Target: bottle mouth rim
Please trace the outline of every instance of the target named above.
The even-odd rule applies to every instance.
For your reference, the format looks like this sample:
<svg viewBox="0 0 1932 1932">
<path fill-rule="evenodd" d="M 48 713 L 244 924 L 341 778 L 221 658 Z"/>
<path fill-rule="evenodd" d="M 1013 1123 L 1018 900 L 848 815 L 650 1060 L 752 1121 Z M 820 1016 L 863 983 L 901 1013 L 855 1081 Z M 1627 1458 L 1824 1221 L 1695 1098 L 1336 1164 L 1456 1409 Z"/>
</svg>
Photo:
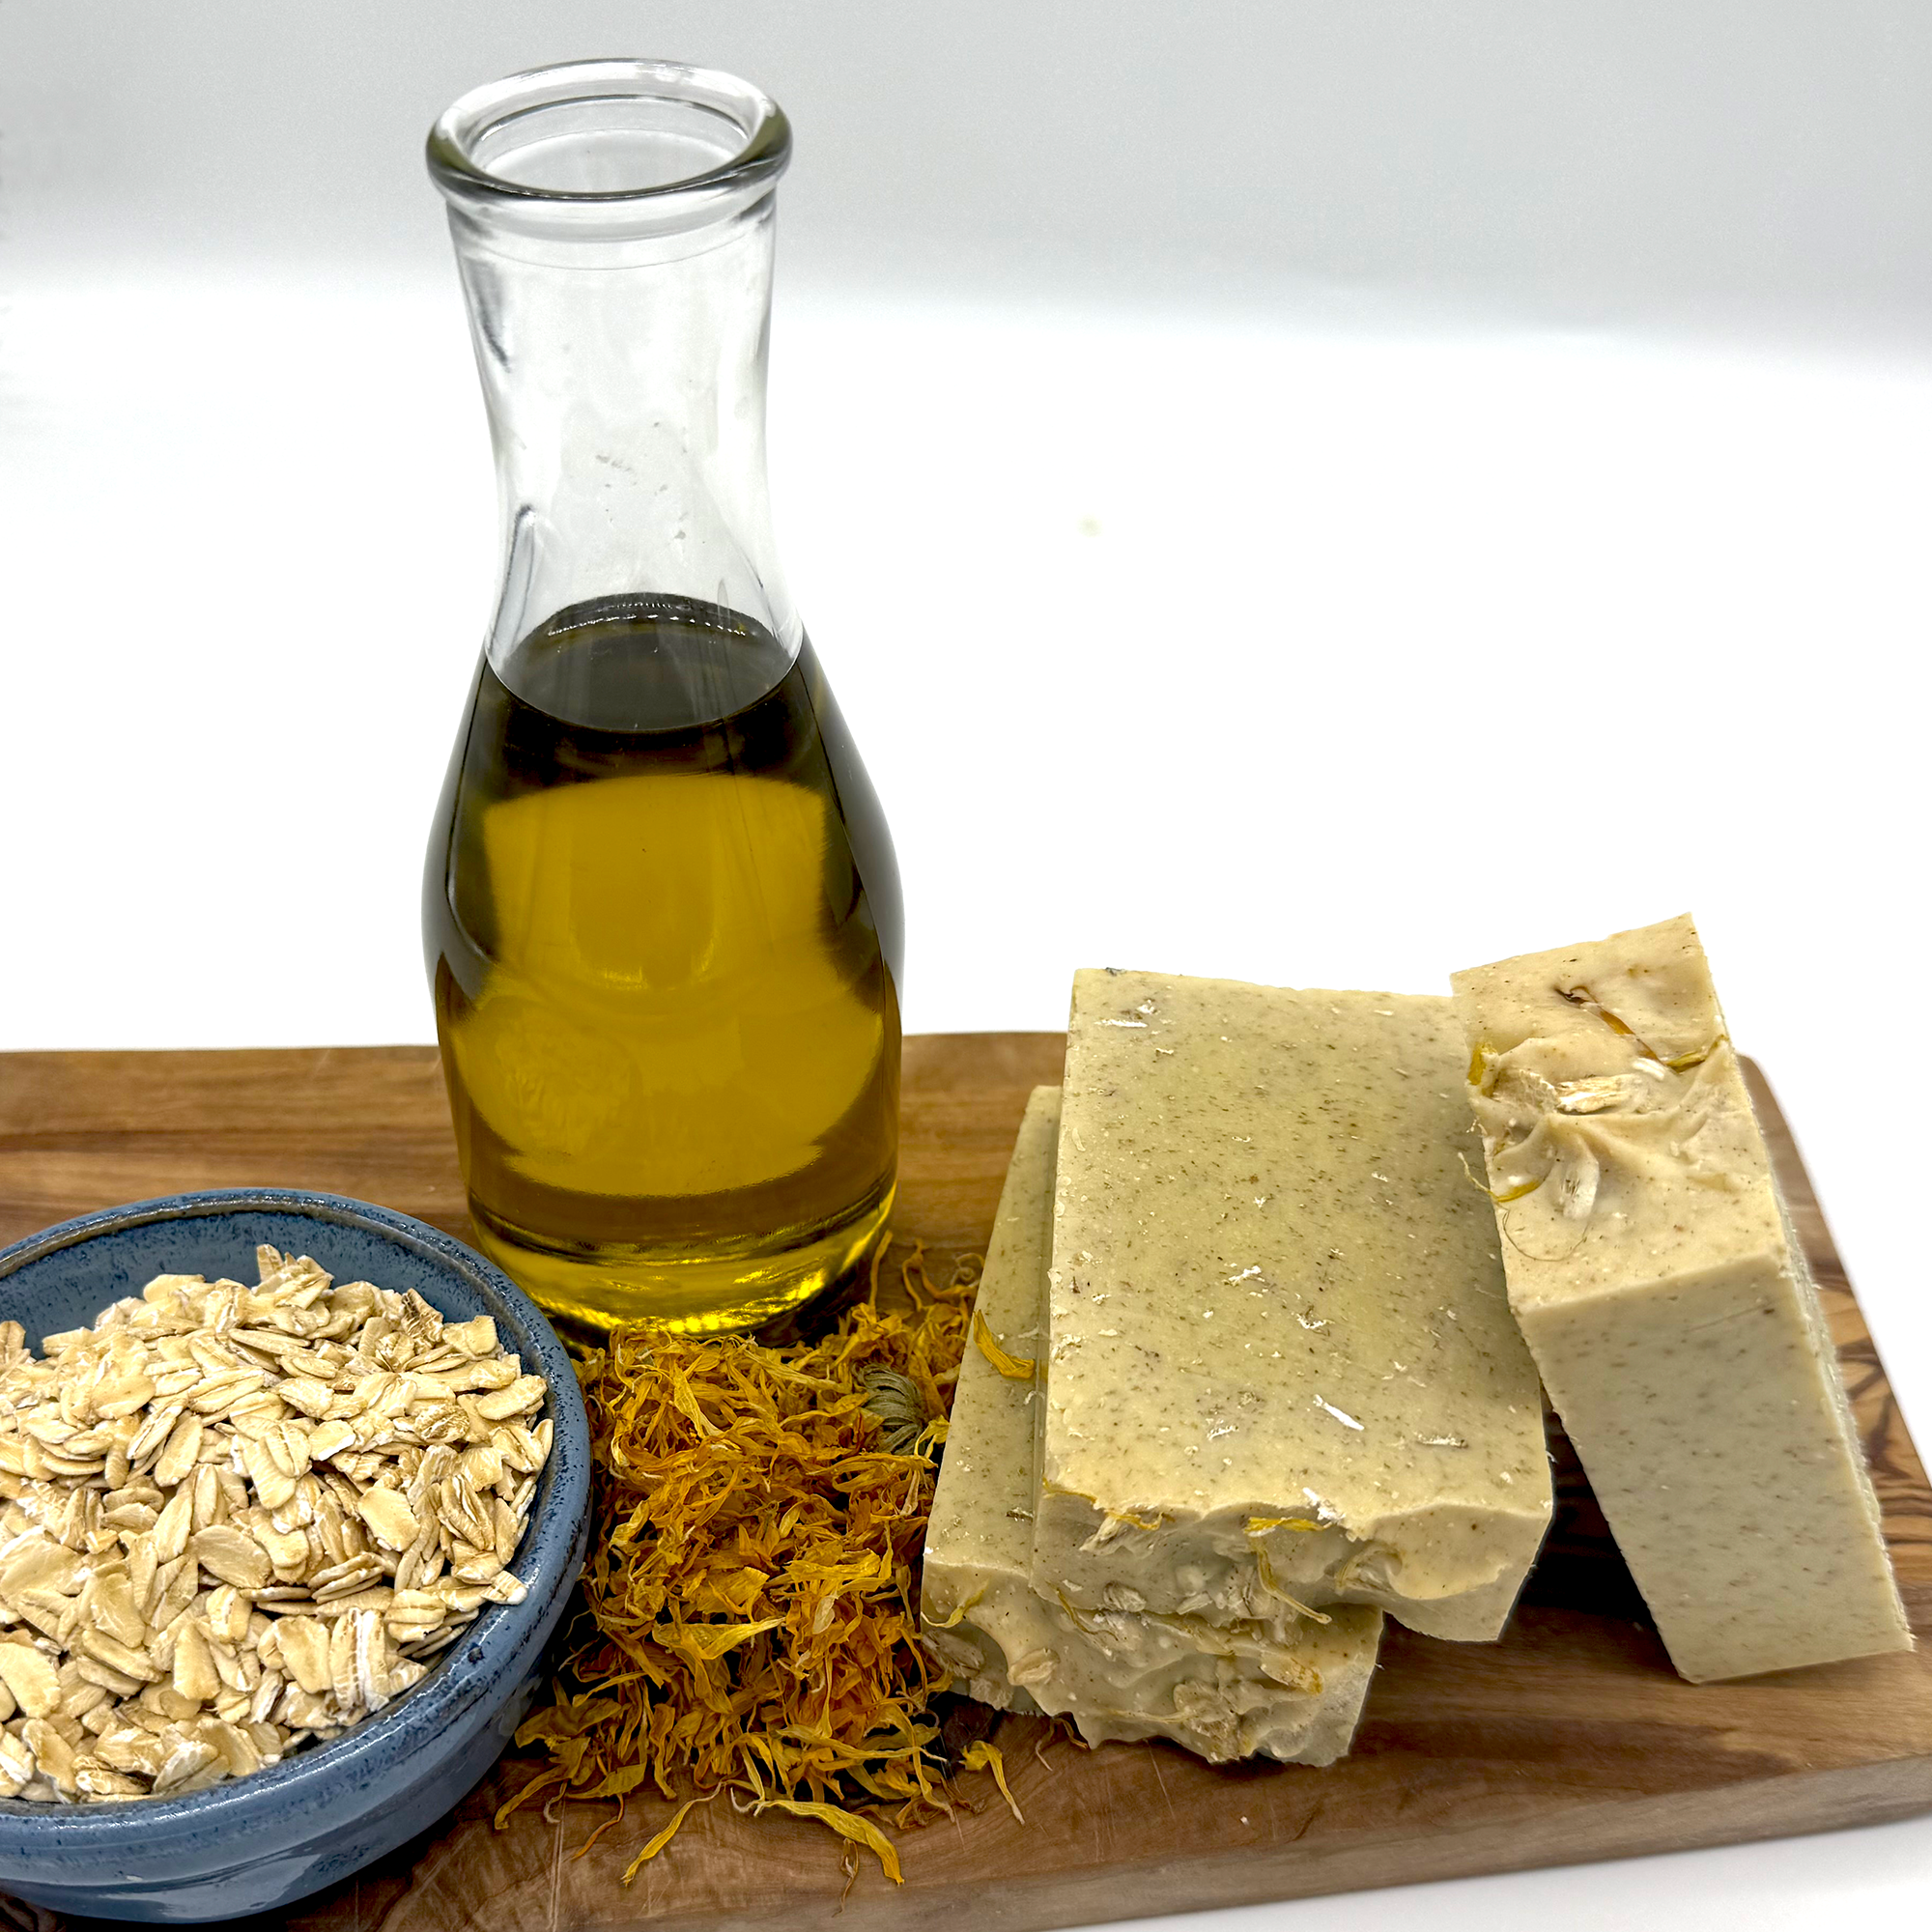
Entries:
<svg viewBox="0 0 1932 1932">
<path fill-rule="evenodd" d="M 791 134 L 786 115 L 765 92 L 729 72 L 667 60 L 605 57 L 523 71 L 474 88 L 458 99 L 435 123 L 426 141 L 426 160 L 436 185 L 451 202 L 480 211 L 492 208 L 541 219 L 545 209 L 567 220 L 595 217 L 598 212 L 651 217 L 651 226 L 674 227 L 716 216 L 722 202 L 742 206 L 769 189 L 790 161 Z M 535 122 L 537 117 L 627 103 L 653 105 L 681 112 L 715 135 L 721 123 L 736 134 L 735 146 L 721 160 L 689 174 L 611 186 L 575 187 L 518 179 L 490 165 L 492 138 Z"/>
</svg>

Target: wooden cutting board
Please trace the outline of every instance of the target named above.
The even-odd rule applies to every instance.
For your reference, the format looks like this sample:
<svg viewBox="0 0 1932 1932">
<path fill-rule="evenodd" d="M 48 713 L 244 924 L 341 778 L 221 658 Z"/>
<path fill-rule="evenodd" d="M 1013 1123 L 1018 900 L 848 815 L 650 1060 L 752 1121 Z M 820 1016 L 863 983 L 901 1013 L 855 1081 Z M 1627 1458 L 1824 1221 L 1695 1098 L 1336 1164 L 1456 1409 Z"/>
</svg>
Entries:
<svg viewBox="0 0 1932 1932">
<path fill-rule="evenodd" d="M 668 1807 L 639 1804 L 583 1860 L 574 1858 L 611 1804 L 521 1812 L 497 1833 L 491 1815 L 529 1774 L 508 1759 L 442 1828 L 280 1921 L 307 1932 L 535 1932 L 535 1928 L 917 1928 L 996 1924 L 1009 1932 L 1738 1841 L 1932 1811 L 1932 1649 L 1737 1684 L 1690 1687 L 1672 1674 L 1580 1474 L 1559 1439 L 1559 1512 L 1552 1537 L 1507 1637 L 1495 1646 L 1437 1643 L 1391 1626 L 1353 1755 L 1333 1767 L 1209 1767 L 1164 1746 L 1081 1749 L 1037 1719 L 1004 1719 L 997 1733 L 1027 1825 L 997 1804 L 900 1841 L 907 1882 L 895 1889 L 867 1860 L 847 1891 L 837 1842 L 810 1823 L 704 1806 L 628 1891 L 616 1880 Z M 349 1193 L 469 1235 L 437 1060 L 428 1048 L 0 1055 L 0 1242 L 90 1208 L 190 1188 L 270 1182 Z M 982 1246 L 1028 1089 L 1058 1078 L 1064 1042 L 1051 1035 L 966 1035 L 906 1040 L 902 1192 L 895 1225 L 944 1253 Z M 1920 1635 L 1932 1629 L 1932 1494 L 1776 1102 L 1752 1069 L 1753 1089 L 1825 1297 L 1874 1468 L 1900 1580 Z"/>
</svg>

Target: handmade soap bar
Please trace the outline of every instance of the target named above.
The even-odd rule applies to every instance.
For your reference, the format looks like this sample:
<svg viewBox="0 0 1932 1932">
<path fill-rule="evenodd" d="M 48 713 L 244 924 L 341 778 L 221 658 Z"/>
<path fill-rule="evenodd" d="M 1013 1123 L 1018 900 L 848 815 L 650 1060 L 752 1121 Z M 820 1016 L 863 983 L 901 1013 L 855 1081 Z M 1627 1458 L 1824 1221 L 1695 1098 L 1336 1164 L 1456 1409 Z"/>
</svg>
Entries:
<svg viewBox="0 0 1932 1932">
<path fill-rule="evenodd" d="M 1587 945 L 1516 958 L 1457 975 L 1453 983 L 1472 1052 L 1468 1074 L 1504 1242 L 1510 1299 L 1553 1401 L 1678 1671 L 1698 1683 L 1911 1646 L 1876 1504 L 1814 1285 L 1792 1234 L 1692 923 L 1688 916 Z"/>
<path fill-rule="evenodd" d="M 1348 1748 L 1373 1670 L 1382 1617 L 1373 1608 L 1340 1605 L 1326 1625 L 1288 1613 L 1271 1623 L 1214 1628 L 1196 1619 L 1076 1612 L 1031 1587 L 1033 1439 L 1038 1407 L 1031 1377 L 1003 1374 L 987 1351 L 968 1342 L 927 1536 L 922 1589 L 923 1639 L 967 1694 L 997 1707 L 1069 1715 L 1089 1743 L 1161 1737 L 1215 1761 L 1256 1754 L 1309 1763 L 1329 1763 Z M 1045 1264 L 1060 1090 L 1038 1089 L 1032 1097 L 1014 1152 L 977 1302 L 992 1347 L 1014 1365 L 1032 1366 L 1044 1321 Z"/>
<path fill-rule="evenodd" d="M 1463 1049 L 1446 998 L 1281 989 L 1142 973 L 1086 971 L 1075 978 L 1056 1194 L 1047 1396 L 1035 1549 L 1035 1578 L 1056 1578 L 1078 1609 L 1130 1608 L 1229 1621 L 1271 1618 L 1294 1604 L 1372 1603 L 1428 1634 L 1480 1640 L 1497 1636 L 1548 1526 L 1551 1500 L 1537 1375 L 1507 1308 L 1493 1221 L 1463 1160 L 1480 1154 L 1463 1097 Z"/>
</svg>

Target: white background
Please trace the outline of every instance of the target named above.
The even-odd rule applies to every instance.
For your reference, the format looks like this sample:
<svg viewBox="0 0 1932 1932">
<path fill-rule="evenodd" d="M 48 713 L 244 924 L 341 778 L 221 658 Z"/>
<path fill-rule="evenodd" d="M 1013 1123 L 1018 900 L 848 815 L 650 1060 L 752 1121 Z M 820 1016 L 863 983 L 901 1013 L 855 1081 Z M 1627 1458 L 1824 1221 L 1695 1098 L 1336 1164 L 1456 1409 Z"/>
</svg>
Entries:
<svg viewBox="0 0 1932 1932">
<path fill-rule="evenodd" d="M 421 133 L 448 99 L 497 72 L 583 54 L 644 51 L 732 67 L 771 89 L 794 117 L 772 363 L 773 492 L 791 582 L 886 803 L 907 885 L 909 1029 L 1058 1027 L 1075 963 L 1133 964 L 1294 983 L 1437 990 L 1451 968 L 1695 910 L 1741 1045 L 1764 1063 L 1795 1123 L 1908 1411 L 1932 1425 L 1932 1318 L 1924 1304 L 1924 727 L 1932 374 L 1932 17 L 1917 0 L 1178 4 L 1126 0 L 537 5 L 537 0 L 0 0 L 0 1047 L 365 1042 L 431 1038 L 415 923 L 421 844 L 495 583 L 494 492 L 480 405 Z M 1409 1927 L 1779 1927 L 1932 1905 L 1932 1823 L 1824 1838 L 1211 1916 L 1189 1925 Z"/>
</svg>

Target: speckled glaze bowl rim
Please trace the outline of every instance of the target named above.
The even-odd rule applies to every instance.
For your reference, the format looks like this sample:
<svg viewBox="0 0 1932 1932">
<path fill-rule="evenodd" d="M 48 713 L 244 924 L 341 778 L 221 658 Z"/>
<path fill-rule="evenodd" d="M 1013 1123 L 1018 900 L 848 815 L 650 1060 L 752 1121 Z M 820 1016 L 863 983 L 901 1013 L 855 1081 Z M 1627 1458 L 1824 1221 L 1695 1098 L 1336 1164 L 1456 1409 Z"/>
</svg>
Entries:
<svg viewBox="0 0 1932 1932">
<path fill-rule="evenodd" d="M 58 1831 L 64 1853 L 166 1833 L 174 1827 L 215 1828 L 230 1814 L 239 1830 L 279 1798 L 314 1802 L 321 1786 L 340 1783 L 359 1791 L 363 1768 L 434 1745 L 484 1700 L 514 1691 L 496 1671 L 514 1652 L 523 1634 L 576 1579 L 579 1532 L 588 1511 L 589 1430 L 576 1378 L 564 1349 L 534 1303 L 494 1264 L 449 1236 L 399 1212 L 343 1196 L 286 1188 L 236 1188 L 193 1192 L 134 1203 L 71 1218 L 0 1250 L 0 1290 L 23 1265 L 101 1236 L 158 1222 L 213 1218 L 236 1212 L 292 1213 L 326 1225 L 359 1227 L 415 1251 L 517 1315 L 548 1382 L 554 1440 L 533 1503 L 525 1548 L 536 1560 L 514 1566 L 527 1592 L 520 1605 L 487 1605 L 461 1641 L 451 1645 L 426 1679 L 380 1713 L 333 1739 L 298 1751 L 279 1763 L 183 1798 L 149 1798 L 110 1804 L 45 1804 L 0 1800 L 0 1855 Z"/>
</svg>

